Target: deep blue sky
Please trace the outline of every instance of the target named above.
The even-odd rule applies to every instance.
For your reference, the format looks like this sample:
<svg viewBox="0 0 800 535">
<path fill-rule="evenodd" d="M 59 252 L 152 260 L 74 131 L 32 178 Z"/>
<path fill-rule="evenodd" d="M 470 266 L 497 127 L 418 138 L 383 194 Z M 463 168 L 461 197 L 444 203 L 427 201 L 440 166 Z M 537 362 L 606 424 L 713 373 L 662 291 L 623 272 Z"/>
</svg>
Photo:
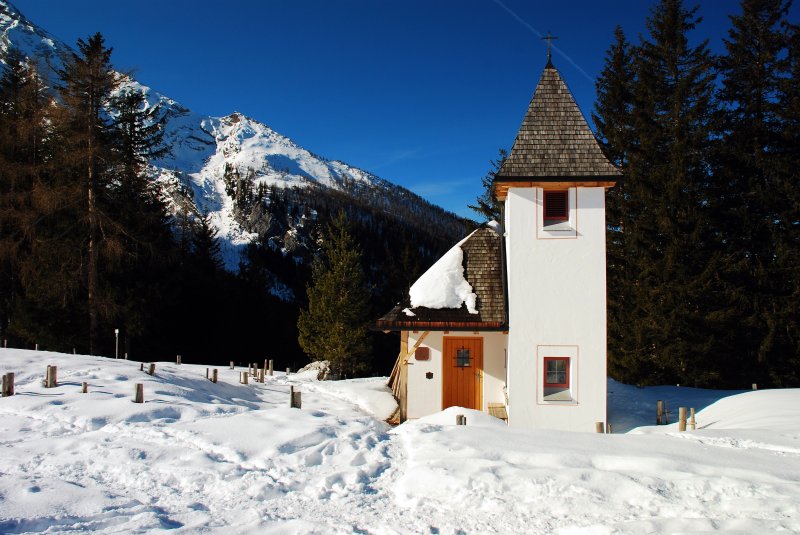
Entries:
<svg viewBox="0 0 800 535">
<path fill-rule="evenodd" d="M 600 71 L 616 25 L 621 24 L 630 40 L 637 42 L 653 0 L 587 0 L 583 1 L 463 0 L 386 1 L 382 0 L 259 1 L 231 0 L 11 0 L 28 18 L 72 46 L 78 38 L 100 31 L 114 49 L 113 62 L 119 70 L 134 70 L 137 79 L 199 113 L 224 116 L 236 110 L 261 121 L 319 155 L 345 161 L 413 190 L 434 203 L 461 214 L 476 217 L 466 206 L 480 193 L 480 180 L 501 147 L 510 149 L 546 60 L 546 46 L 537 33 L 557 35 L 553 60 L 589 119 L 595 95 L 594 80 Z M 739 11 L 737 0 L 705 0 L 699 8 L 704 20 L 693 36 L 694 43 L 706 37 L 717 52 L 729 27 L 728 14 Z M 798 22 L 798 6 L 794 6 L 793 19 Z"/>
</svg>

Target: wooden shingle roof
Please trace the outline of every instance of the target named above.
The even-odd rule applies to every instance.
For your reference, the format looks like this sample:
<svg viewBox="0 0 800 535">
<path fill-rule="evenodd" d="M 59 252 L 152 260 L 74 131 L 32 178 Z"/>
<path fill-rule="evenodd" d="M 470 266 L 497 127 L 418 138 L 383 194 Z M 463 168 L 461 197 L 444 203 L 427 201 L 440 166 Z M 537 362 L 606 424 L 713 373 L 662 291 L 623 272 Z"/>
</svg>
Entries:
<svg viewBox="0 0 800 535">
<path fill-rule="evenodd" d="M 377 320 L 374 327 L 380 330 L 503 330 L 507 330 L 506 297 L 504 282 L 503 239 L 493 228 L 483 227 L 473 233 L 461 246 L 463 254 L 464 278 L 471 286 L 477 298 L 476 303 L 477 314 L 470 313 L 464 303 L 457 309 L 434 309 L 423 307 L 410 309 L 414 316 L 409 316 L 403 311 L 410 308 L 410 300 L 408 296 L 384 316 Z"/>
<path fill-rule="evenodd" d="M 511 151 L 495 177 L 495 184 L 505 183 L 506 187 L 516 182 L 576 182 L 609 185 L 622 173 L 606 158 L 571 93 L 555 68 L 549 63 L 542 74 Z"/>
</svg>

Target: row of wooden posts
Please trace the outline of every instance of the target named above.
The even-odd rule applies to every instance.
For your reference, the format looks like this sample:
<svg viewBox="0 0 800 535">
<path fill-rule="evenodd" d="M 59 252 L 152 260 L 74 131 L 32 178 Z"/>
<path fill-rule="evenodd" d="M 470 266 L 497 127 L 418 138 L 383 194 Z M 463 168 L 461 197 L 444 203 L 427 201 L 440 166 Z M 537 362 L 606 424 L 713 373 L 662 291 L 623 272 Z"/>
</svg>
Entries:
<svg viewBox="0 0 800 535">
<path fill-rule="evenodd" d="M 662 400 L 657 400 L 656 405 L 656 425 L 665 425 L 669 424 L 669 413 L 667 407 L 666 401 Z M 678 418 L 678 426 L 680 432 L 686 431 L 687 425 L 687 407 L 679 407 Z M 690 430 L 696 430 L 695 408 L 688 408 L 689 418 L 688 422 Z"/>
<path fill-rule="evenodd" d="M 266 374 L 273 375 L 273 360 L 265 360 L 264 368 L 260 370 L 255 363 L 250 366 L 249 372 L 240 372 L 240 383 L 249 384 L 248 375 L 254 375 L 257 382 L 264 383 Z M 12 371 L 2 375 L 2 397 L 13 396 L 15 392 L 14 381 L 15 375 Z M 45 388 L 54 388 L 58 386 L 57 375 L 57 366 L 48 364 L 43 383 Z M 301 408 L 301 391 L 294 391 L 294 386 L 290 386 L 290 408 Z M 144 403 L 144 383 L 135 383 L 134 403 Z M 216 384 L 218 380 L 218 369 L 212 369 L 206 368 L 206 378 Z M 149 363 L 146 373 L 155 377 L 156 363 Z M 82 393 L 88 393 L 88 382 L 82 382 Z M 140 365 L 140 372 L 145 370 L 143 361 Z M 235 368 L 234 362 L 230 361 L 230 370 Z M 291 368 L 286 368 L 286 375 L 291 374 Z M 177 355 L 177 364 L 180 364 L 180 355 Z"/>
</svg>

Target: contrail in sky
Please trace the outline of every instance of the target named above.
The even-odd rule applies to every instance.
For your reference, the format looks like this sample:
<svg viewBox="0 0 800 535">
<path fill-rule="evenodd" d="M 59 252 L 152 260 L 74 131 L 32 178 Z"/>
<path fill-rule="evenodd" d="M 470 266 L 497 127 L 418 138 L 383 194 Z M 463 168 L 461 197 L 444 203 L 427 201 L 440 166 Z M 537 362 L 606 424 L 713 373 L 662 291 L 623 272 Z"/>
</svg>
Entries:
<svg viewBox="0 0 800 535">
<path fill-rule="evenodd" d="M 507 6 L 500 0 L 494 0 L 494 2 L 506 11 L 515 19 L 540 38 L 544 38 L 544 35 L 523 19 Z M 594 79 L 578 65 L 565 53 L 556 46 L 551 44 L 553 50 L 555 50 L 559 55 L 565 59 L 582 74 L 591 82 L 594 83 Z"/>
</svg>

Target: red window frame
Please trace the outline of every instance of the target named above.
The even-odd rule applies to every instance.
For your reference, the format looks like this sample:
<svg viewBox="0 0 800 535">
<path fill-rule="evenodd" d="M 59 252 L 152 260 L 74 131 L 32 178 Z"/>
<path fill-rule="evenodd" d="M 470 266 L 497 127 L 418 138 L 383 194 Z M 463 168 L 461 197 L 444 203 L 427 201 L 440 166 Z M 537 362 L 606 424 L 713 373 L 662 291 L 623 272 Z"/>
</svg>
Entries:
<svg viewBox="0 0 800 535">
<path fill-rule="evenodd" d="M 568 190 L 544 190 L 543 195 L 543 219 L 547 221 L 567 221 L 569 218 L 569 194 Z"/>
<path fill-rule="evenodd" d="M 544 387 L 557 388 L 569 388 L 570 380 L 570 357 L 544 357 L 544 371 L 543 375 Z M 548 382 L 548 363 L 554 361 L 561 361 L 565 362 L 566 371 L 565 374 L 565 383 L 552 383 Z"/>
</svg>

